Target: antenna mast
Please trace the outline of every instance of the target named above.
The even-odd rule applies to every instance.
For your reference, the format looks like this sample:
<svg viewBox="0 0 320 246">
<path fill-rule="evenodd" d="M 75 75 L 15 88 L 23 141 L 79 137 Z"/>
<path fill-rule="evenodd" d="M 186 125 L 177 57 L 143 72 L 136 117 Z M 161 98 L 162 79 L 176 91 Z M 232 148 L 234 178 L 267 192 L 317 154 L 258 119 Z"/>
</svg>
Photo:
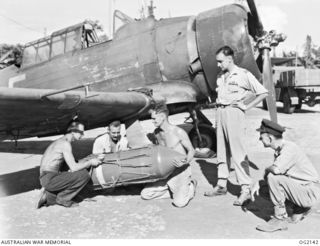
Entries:
<svg viewBox="0 0 320 246">
<path fill-rule="evenodd" d="M 154 9 L 157 8 L 153 6 L 153 0 L 150 0 L 150 5 L 148 7 L 148 17 L 154 18 L 155 17 L 154 14 Z"/>
</svg>

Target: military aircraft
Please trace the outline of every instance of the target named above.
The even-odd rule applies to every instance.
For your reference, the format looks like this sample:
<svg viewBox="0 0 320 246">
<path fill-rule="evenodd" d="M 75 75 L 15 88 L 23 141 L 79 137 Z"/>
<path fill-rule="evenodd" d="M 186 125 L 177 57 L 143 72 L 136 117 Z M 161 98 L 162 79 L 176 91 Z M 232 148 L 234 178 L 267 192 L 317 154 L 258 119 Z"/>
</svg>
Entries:
<svg viewBox="0 0 320 246">
<path fill-rule="evenodd" d="M 214 130 L 211 123 L 201 112 L 197 106 L 202 103 L 211 102 L 215 99 L 216 78 L 219 71 L 216 65 L 215 51 L 223 45 L 228 45 L 235 50 L 236 63 L 252 72 L 271 92 L 267 100 L 272 119 L 276 121 L 276 114 L 269 48 L 280 40 L 276 34 L 265 32 L 253 0 L 247 0 L 250 12 L 244 6 L 236 4 L 229 5 L 203 12 L 195 16 L 169 18 L 157 20 L 151 15 L 145 19 L 135 20 L 116 10 L 114 14 L 114 35 L 112 40 L 100 41 L 96 33 L 96 24 L 88 21 L 57 31 L 48 36 L 26 44 L 24 49 L 21 67 L 10 66 L 0 71 L 0 135 L 4 139 L 11 137 L 15 139 L 38 136 L 58 135 L 64 132 L 68 123 L 76 118 L 85 123 L 87 130 L 104 126 L 113 120 L 117 119 L 127 123 L 129 129 L 140 119 L 145 119 L 151 106 L 160 101 L 164 101 L 169 107 L 170 113 L 190 112 L 195 127 L 190 134 L 194 145 L 201 144 L 214 148 Z M 263 75 L 258 66 L 257 57 L 262 58 Z M 260 51 L 258 57 L 254 52 L 254 47 Z"/>
</svg>

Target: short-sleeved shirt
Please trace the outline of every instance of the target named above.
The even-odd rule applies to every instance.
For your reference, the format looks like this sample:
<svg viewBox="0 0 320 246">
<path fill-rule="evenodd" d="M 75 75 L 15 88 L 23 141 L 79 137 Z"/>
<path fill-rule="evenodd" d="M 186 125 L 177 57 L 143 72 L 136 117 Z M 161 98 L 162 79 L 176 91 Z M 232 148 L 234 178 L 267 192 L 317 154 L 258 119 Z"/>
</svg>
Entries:
<svg viewBox="0 0 320 246">
<path fill-rule="evenodd" d="M 123 150 L 128 150 L 128 141 L 126 137 L 122 136 L 121 136 L 120 140 L 116 143 L 114 143 L 111 139 L 109 134 L 107 133 L 97 138 L 94 143 L 92 153 L 95 154 L 108 153 L 113 152 L 117 152 Z"/>
<path fill-rule="evenodd" d="M 243 102 L 250 97 L 260 95 L 268 92 L 265 88 L 248 70 L 235 66 L 233 70 L 232 70 L 227 77 L 226 74 L 222 73 L 218 75 L 217 84 L 217 88 L 216 90 L 218 94 L 217 100 L 216 102 L 224 105 L 228 105 L 239 102 Z"/>
<path fill-rule="evenodd" d="M 294 143 L 290 141 L 284 140 L 282 145 L 279 149 L 275 151 L 275 159 L 273 165 L 277 167 L 281 174 L 288 176 L 296 180 L 302 184 L 307 184 L 312 182 L 319 183 L 319 175 L 311 162 L 303 151 Z"/>
</svg>

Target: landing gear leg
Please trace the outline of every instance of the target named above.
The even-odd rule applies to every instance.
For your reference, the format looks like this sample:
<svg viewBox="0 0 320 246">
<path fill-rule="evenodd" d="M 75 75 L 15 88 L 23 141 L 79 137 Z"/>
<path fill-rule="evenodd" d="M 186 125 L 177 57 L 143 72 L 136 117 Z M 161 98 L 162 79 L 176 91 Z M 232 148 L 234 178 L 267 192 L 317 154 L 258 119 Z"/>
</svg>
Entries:
<svg viewBox="0 0 320 246">
<path fill-rule="evenodd" d="M 212 126 L 212 124 L 204 114 L 198 109 L 193 108 L 189 110 L 190 114 L 191 119 L 192 117 L 193 123 L 193 129 L 189 132 L 189 137 L 195 149 L 196 148 L 208 148 L 214 151 L 216 151 L 216 135 L 215 130 Z"/>
<path fill-rule="evenodd" d="M 12 135 L 14 143 L 14 149 L 16 150 L 18 147 L 18 140 L 20 135 L 20 131 L 18 129 L 16 133 L 11 132 L 13 131 L 9 132 L 8 131 L 8 135 Z"/>
<path fill-rule="evenodd" d="M 193 121 L 193 125 L 194 125 L 193 129 L 195 130 L 198 140 L 198 146 L 196 147 L 203 148 L 203 144 L 204 145 L 202 137 L 200 133 L 199 126 L 199 120 L 197 116 L 197 113 L 195 109 L 193 109 L 190 111 L 190 115 Z"/>
</svg>

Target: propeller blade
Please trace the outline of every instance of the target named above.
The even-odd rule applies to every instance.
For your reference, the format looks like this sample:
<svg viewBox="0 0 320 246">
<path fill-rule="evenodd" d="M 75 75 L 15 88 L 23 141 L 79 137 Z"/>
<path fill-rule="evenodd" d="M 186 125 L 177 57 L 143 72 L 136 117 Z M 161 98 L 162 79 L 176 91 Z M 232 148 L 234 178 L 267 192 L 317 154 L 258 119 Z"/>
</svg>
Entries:
<svg viewBox="0 0 320 246">
<path fill-rule="evenodd" d="M 247 3 L 251 13 L 248 15 L 249 31 L 250 35 L 253 37 L 259 37 L 263 36 L 264 32 L 264 30 L 263 25 L 261 20 L 254 0 L 247 0 Z"/>
<path fill-rule="evenodd" d="M 268 110 L 270 115 L 270 117 L 273 122 L 277 122 L 277 111 L 276 102 L 275 89 L 272 77 L 272 70 L 270 54 L 270 50 L 266 48 L 264 49 L 263 50 L 263 84 L 265 87 L 269 92 L 268 97 L 266 98 Z"/>
</svg>

